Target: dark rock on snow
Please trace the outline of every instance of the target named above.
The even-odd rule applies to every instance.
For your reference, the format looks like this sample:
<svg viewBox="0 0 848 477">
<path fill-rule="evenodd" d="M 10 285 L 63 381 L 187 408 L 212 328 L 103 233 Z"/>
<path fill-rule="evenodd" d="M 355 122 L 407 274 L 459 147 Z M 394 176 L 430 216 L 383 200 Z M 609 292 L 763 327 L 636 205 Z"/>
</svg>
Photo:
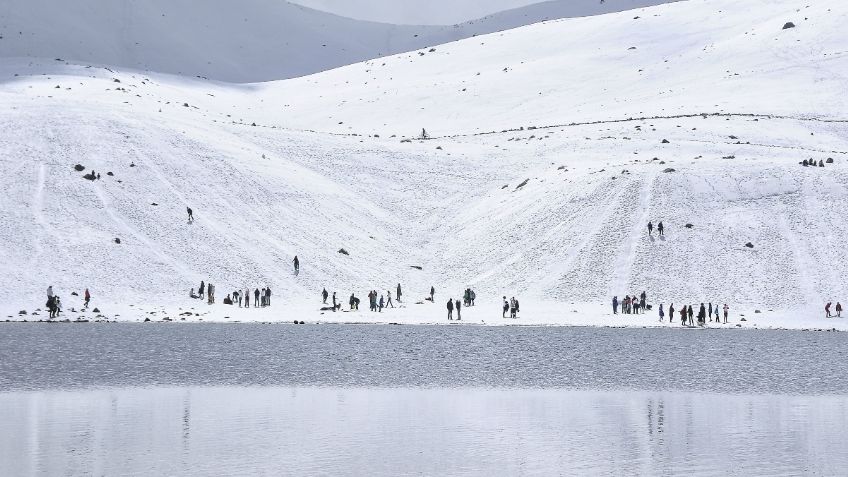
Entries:
<svg viewBox="0 0 848 477">
<path fill-rule="evenodd" d="M 749 242 L 745 244 L 745 247 L 753 249 L 754 247 L 754 245 L 750 242 Z"/>
<path fill-rule="evenodd" d="M 672 168 L 668 168 L 663 171 L 665 173 L 672 173 L 676 172 L 676 170 Z"/>
<path fill-rule="evenodd" d="M 685 227 L 689 229 L 691 229 L 695 226 L 692 225 L 694 224 L 689 223 L 685 224 Z"/>
<path fill-rule="evenodd" d="M 830 164 L 834 163 L 834 159 L 832 158 L 828 158 L 825 162 L 828 164 Z"/>
<path fill-rule="evenodd" d="M 792 22 L 786 22 L 782 29 L 784 30 L 788 29 L 795 28 L 795 24 Z"/>
<path fill-rule="evenodd" d="M 349 255 L 348 250 L 347 252 L 344 248 L 340 248 L 342 249 L 339 249 L 338 253 L 345 255 Z"/>
<path fill-rule="evenodd" d="M 114 241 L 114 243 L 119 244 L 121 244 L 121 242 L 120 238 L 115 238 Z"/>
<path fill-rule="evenodd" d="M 79 172 L 85 170 L 85 167 L 79 164 L 76 164 L 74 167 L 75 170 Z"/>
</svg>

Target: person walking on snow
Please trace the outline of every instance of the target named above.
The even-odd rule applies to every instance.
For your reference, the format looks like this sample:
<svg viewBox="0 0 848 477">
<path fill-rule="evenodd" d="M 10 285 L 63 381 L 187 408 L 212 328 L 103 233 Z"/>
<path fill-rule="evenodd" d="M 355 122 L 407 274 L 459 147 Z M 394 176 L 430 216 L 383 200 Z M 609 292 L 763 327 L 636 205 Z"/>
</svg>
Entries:
<svg viewBox="0 0 848 477">
<path fill-rule="evenodd" d="M 657 228 L 659 236 L 663 236 L 664 234 L 664 227 L 662 222 L 661 220 L 658 224 Z"/>
<path fill-rule="evenodd" d="M 648 225 L 647 227 L 649 232 L 649 236 L 652 236 L 653 226 L 652 222 L 649 221 Z"/>
<path fill-rule="evenodd" d="M 669 319 L 669 323 L 671 323 L 673 322 L 674 312 L 675 311 L 674 309 L 673 302 L 669 307 L 669 314 L 668 312 Z"/>
<path fill-rule="evenodd" d="M 257 289 L 254 289 L 254 307 L 259 307 L 260 305 L 260 291 L 257 287 Z"/>
<path fill-rule="evenodd" d="M 328 293 L 325 287 L 322 292 L 323 305 L 324 304 L 326 304 L 328 296 Z"/>
<path fill-rule="evenodd" d="M 837 302 L 835 309 L 837 318 L 841 318 L 842 306 L 840 302 Z"/>
<path fill-rule="evenodd" d="M 188 220 L 189 222 L 193 222 L 193 212 L 191 208 L 189 207 L 187 207 Z"/>
<path fill-rule="evenodd" d="M 705 307 L 703 303 L 701 303 L 700 308 L 698 314 L 698 322 L 700 326 L 704 326 L 706 322 L 706 314 Z"/>
<path fill-rule="evenodd" d="M 830 302 L 828 302 L 825 307 L 826 317 L 828 318 L 832 317 L 830 310 L 832 303 Z"/>
<path fill-rule="evenodd" d="M 272 293 L 270 287 L 269 287 L 267 288 L 266 289 L 266 306 L 270 306 L 270 302 Z"/>
<path fill-rule="evenodd" d="M 448 315 L 448 320 L 452 321 L 453 319 L 453 308 L 454 310 L 453 300 L 449 298 L 449 299 L 446 306 L 447 307 Z"/>
<path fill-rule="evenodd" d="M 387 295 L 387 301 L 386 305 L 387 309 L 389 307 L 394 308 L 390 290 L 387 290 L 386 297 Z"/>
<path fill-rule="evenodd" d="M 664 307 L 662 303 L 659 306 L 659 321 L 662 322 L 664 321 Z"/>
<path fill-rule="evenodd" d="M 457 319 L 458 321 L 461 320 L 461 302 L 458 300 L 455 301 L 457 315 Z"/>
<path fill-rule="evenodd" d="M 711 301 L 708 306 L 708 308 L 707 317 L 708 317 L 710 322 L 712 322 L 712 319 L 713 309 Z"/>
<path fill-rule="evenodd" d="M 299 260 L 296 254 L 293 260 L 294 270 L 295 276 L 298 276 L 299 274 Z"/>
<path fill-rule="evenodd" d="M 729 306 L 725 303 L 723 307 L 724 323 L 725 324 L 727 324 L 728 317 L 729 311 Z"/>
<path fill-rule="evenodd" d="M 88 288 L 86 288 L 84 294 L 84 308 L 87 309 L 91 298 L 90 293 Z"/>
<path fill-rule="evenodd" d="M 379 311 L 381 314 L 383 307 L 384 309 L 384 299 L 383 295 L 381 295 L 379 301 Z"/>
<path fill-rule="evenodd" d="M 334 311 L 338 308 L 337 303 L 336 292 L 333 292 L 332 297 L 332 302 Z"/>
<path fill-rule="evenodd" d="M 685 305 L 681 307 L 680 312 L 680 317 L 682 327 L 687 325 L 687 308 Z"/>
<path fill-rule="evenodd" d="M 505 296 L 503 298 L 503 313 L 502 317 L 505 318 L 506 316 L 506 314 L 509 309 L 509 304 Z"/>
<path fill-rule="evenodd" d="M 250 305 L 250 298 L 251 296 L 249 288 L 245 290 L 244 295 L 244 307 L 249 309 Z"/>
<path fill-rule="evenodd" d="M 687 312 L 688 316 L 688 320 L 689 326 L 694 326 L 694 322 L 693 320 L 694 314 L 693 309 L 691 305 L 689 305 L 688 308 Z"/>
<path fill-rule="evenodd" d="M 617 314 L 618 305 L 618 301 L 617 296 L 614 296 L 612 301 L 613 313 L 616 314 Z"/>
<path fill-rule="evenodd" d="M 201 283 L 198 290 L 198 293 L 201 299 L 202 298 L 204 297 L 205 286 L 204 281 L 201 281 Z"/>
<path fill-rule="evenodd" d="M 433 286 L 431 286 L 430 295 L 430 301 L 433 302 L 434 302 L 434 298 L 435 290 Z"/>
<path fill-rule="evenodd" d="M 719 311 L 718 302 L 714 308 L 714 310 L 715 322 L 718 323 L 720 322 L 719 317 Z"/>
<path fill-rule="evenodd" d="M 401 303 L 402 300 L 401 299 L 402 296 L 401 285 L 402 284 L 398 283 L 397 288 L 397 294 L 396 292 L 397 302 L 400 303 Z"/>
</svg>

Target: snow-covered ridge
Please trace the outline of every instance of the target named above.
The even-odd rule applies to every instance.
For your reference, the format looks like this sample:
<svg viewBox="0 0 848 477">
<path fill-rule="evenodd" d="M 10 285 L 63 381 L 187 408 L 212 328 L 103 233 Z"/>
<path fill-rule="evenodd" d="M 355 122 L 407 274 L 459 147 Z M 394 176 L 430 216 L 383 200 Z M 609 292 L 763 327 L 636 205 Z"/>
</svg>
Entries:
<svg viewBox="0 0 848 477">
<path fill-rule="evenodd" d="M 192 78 L 28 60 L 5 61 L 0 69 L 0 162 L 5 191 L 0 207 L 1 286 L 21 292 L 6 307 L 31 309 L 49 283 L 64 296 L 89 286 L 99 303 L 197 305 L 186 296 L 203 279 L 217 284 L 219 300 L 233 289 L 272 286 L 276 304 L 288 303 L 298 316 L 316 312 L 318 293 L 325 287 L 343 300 L 403 284 L 408 301 L 417 301 L 435 284 L 437 305 L 408 305 L 392 321 L 440 319 L 446 298 L 473 286 L 482 307 L 462 312 L 473 320 L 478 310 L 497 310 L 501 295 L 520 296 L 527 321 L 610 323 L 604 314 L 611 296 L 647 290 L 651 303 L 729 302 L 731 309 L 781 313 L 780 325 L 831 326 L 819 313 L 826 300 L 848 302 L 845 211 L 848 207 L 848 146 L 843 87 L 848 73 L 843 26 L 848 8 L 840 2 L 758 1 L 700 0 L 596 17 L 550 22 L 360 64 L 298 79 L 257 85 L 232 85 Z M 647 236 L 647 221 L 665 222 L 665 238 Z M 301 258 L 301 276 L 290 273 L 294 254 Z M 99 182 L 82 179 L 92 168 L 103 175 Z M 192 206 L 197 221 L 186 224 L 185 207 Z M 425 127 L 434 139 L 411 139 Z M 802 167 L 807 158 L 826 167 Z"/>
<path fill-rule="evenodd" d="M 383 24 L 349 19 L 310 9 L 281 0 L 87 0 L 6 0 L 0 4 L 0 57 L 60 58 L 74 62 L 99 64 L 237 82 L 256 82 L 298 77 L 373 58 L 409 51 L 550 19 L 600 13 L 661 3 L 668 0 L 609 0 L 602 5 L 595 0 L 560 0 L 500 13 L 469 23 L 450 26 L 411 26 Z"/>
</svg>

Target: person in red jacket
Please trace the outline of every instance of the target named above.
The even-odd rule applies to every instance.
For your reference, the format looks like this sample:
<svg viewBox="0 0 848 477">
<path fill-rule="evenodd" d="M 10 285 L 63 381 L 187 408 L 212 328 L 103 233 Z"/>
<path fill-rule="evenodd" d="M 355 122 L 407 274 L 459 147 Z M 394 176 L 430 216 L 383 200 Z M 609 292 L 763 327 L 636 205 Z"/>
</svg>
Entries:
<svg viewBox="0 0 848 477">
<path fill-rule="evenodd" d="M 88 289 L 86 287 L 84 294 L 84 308 L 86 308 L 87 310 L 90 300 L 90 293 Z"/>
</svg>

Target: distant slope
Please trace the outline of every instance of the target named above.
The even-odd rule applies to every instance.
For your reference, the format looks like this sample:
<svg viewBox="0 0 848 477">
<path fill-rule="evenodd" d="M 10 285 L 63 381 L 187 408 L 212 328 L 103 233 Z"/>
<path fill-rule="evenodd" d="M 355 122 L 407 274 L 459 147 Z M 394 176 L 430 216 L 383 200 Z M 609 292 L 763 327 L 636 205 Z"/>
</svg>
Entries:
<svg viewBox="0 0 848 477">
<path fill-rule="evenodd" d="M 848 8 L 841 0 L 823 0 L 809 6 L 798 0 L 699 0 L 604 16 L 549 22 L 436 47 L 436 51 L 398 55 L 293 80 L 247 85 L 24 59 L 0 63 L 0 222 L 0 287 L 14 292 L 7 308 L 23 302 L 43 304 L 43 289 L 51 283 L 64 293 L 90 286 L 101 302 L 188 304 L 188 289 L 211 279 L 223 291 L 269 285 L 288 304 L 306 303 L 313 311 L 321 288 L 338 291 L 341 299 L 404 283 L 410 300 L 420 299 L 434 284 L 440 312 L 447 297 L 473 285 L 481 303 L 498 304 L 501 295 L 520 296 L 526 313 L 548 300 L 556 314 L 571 313 L 583 302 L 606 307 L 611 297 L 647 291 L 653 303 L 722 302 L 764 310 L 786 309 L 818 316 L 824 300 L 848 297 L 848 220 L 848 119 L 844 92 L 848 79 L 845 24 Z M 101 181 L 86 181 L 73 167 L 78 163 L 103 174 Z M 647 221 L 665 223 L 666 237 L 646 236 Z M 433 140 L 402 142 L 427 127 Z M 800 160 L 833 161 L 824 167 L 802 167 Z M 290 273 L 294 254 L 301 258 L 301 276 Z M 186 223 L 185 206 L 192 206 L 197 221 Z"/>
<path fill-rule="evenodd" d="M 659 0 L 608 0 L 603 7 L 586 8 L 597 3 L 593 0 L 563 0 L 506 12 L 465 24 L 445 27 L 427 26 L 399 26 L 353 20 L 310 9 L 281 0 L 207 0 L 200 2 L 184 0 L 6 0 L 0 3 L 0 57 L 62 58 L 74 62 L 108 65 L 236 82 L 253 82 L 292 78 L 366 60 L 519 26 L 547 19 L 601 12 L 664 2 Z"/>
</svg>

